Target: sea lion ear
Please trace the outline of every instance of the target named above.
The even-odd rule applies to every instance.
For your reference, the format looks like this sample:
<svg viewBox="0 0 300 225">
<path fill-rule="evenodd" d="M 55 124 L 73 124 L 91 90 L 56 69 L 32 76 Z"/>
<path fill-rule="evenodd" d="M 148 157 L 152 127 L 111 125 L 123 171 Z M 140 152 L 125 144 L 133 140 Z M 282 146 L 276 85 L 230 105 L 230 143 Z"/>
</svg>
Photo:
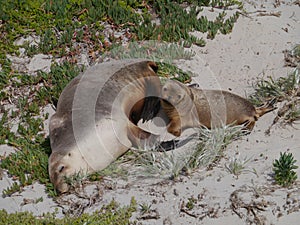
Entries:
<svg viewBox="0 0 300 225">
<path fill-rule="evenodd" d="M 152 61 L 148 61 L 148 63 L 147 63 L 150 68 L 156 73 L 157 73 L 158 69 L 158 67 L 156 63 Z"/>
</svg>

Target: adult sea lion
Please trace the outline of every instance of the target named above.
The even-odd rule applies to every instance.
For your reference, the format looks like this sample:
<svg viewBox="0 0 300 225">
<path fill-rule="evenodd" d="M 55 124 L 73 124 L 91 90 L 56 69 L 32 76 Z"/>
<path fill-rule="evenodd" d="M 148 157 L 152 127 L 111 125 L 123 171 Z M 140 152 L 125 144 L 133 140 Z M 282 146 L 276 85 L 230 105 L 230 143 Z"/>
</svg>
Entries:
<svg viewBox="0 0 300 225">
<path fill-rule="evenodd" d="M 52 152 L 49 159 L 49 170 L 50 180 L 58 191 L 62 193 L 68 191 L 69 188 L 65 181 L 65 177 L 73 175 L 79 172 L 89 173 L 103 169 L 133 146 L 139 146 L 155 140 L 156 137 L 141 129 L 136 125 L 138 120 L 145 116 L 151 118 L 155 115 L 148 115 L 149 113 L 156 114 L 155 109 L 148 112 L 144 110 L 146 102 L 152 105 L 160 105 L 158 98 L 153 98 L 150 96 L 159 96 L 161 88 L 160 81 L 156 73 L 157 67 L 154 62 L 142 60 L 123 60 L 112 62 L 102 63 L 87 69 L 85 73 L 76 77 L 65 87 L 58 101 L 56 113 L 51 117 L 49 126 L 50 134 L 50 141 Z"/>
<path fill-rule="evenodd" d="M 244 124 L 247 129 L 252 130 L 257 119 L 266 113 L 276 109 L 271 105 L 267 105 L 262 107 L 256 108 L 247 100 L 239 96 L 229 92 L 220 90 L 203 90 L 192 87 L 189 87 L 177 81 L 169 80 L 162 86 L 161 97 L 161 104 L 162 108 L 165 112 L 170 120 L 167 128 L 168 132 L 179 137 L 182 131 L 188 128 L 205 126 L 209 128 L 215 127 L 227 124 L 233 124 L 237 125 Z"/>
</svg>

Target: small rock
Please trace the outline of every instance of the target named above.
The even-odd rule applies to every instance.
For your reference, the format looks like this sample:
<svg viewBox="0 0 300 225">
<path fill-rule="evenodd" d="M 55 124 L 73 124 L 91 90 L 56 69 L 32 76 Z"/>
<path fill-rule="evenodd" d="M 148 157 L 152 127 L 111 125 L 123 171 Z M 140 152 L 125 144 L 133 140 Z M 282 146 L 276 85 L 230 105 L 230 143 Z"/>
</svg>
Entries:
<svg viewBox="0 0 300 225">
<path fill-rule="evenodd" d="M 3 144 L 5 145 L 0 145 L 0 156 L 5 157 L 12 153 L 13 153 L 17 150 L 15 148 L 8 145 L 7 145 Z"/>
<path fill-rule="evenodd" d="M 27 69 L 32 72 L 34 72 L 40 70 L 44 71 L 45 72 L 50 72 L 51 63 L 52 59 L 51 61 L 52 56 L 45 55 L 43 54 L 38 54 L 33 57 L 30 62 L 28 66 L 27 64 Z"/>
<path fill-rule="evenodd" d="M 36 36 L 29 36 L 27 37 L 21 37 L 15 41 L 14 40 L 14 45 L 19 46 L 23 45 L 26 42 L 30 43 L 29 44 L 29 46 L 36 45 L 38 45 L 39 41 L 40 43 L 40 38 Z"/>
<path fill-rule="evenodd" d="M 79 64 L 86 66 L 86 67 L 89 66 L 88 56 L 85 54 L 81 54 L 80 57 L 78 65 Z"/>
</svg>

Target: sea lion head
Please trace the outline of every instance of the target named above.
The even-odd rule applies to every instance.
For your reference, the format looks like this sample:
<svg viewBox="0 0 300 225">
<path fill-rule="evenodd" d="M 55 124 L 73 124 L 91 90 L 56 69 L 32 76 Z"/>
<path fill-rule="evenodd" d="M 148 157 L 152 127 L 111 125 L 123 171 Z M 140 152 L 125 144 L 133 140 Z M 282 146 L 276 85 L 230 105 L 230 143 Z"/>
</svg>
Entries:
<svg viewBox="0 0 300 225">
<path fill-rule="evenodd" d="M 58 152 L 52 152 L 52 153 L 49 158 L 49 170 L 50 180 L 54 185 L 55 189 L 60 193 L 64 193 L 68 191 L 69 189 L 69 185 L 67 182 L 66 178 L 67 178 L 78 173 L 86 173 L 90 169 L 85 161 L 81 155 L 79 151 L 73 150 L 74 151 L 69 151 L 67 154 L 63 155 Z"/>
<path fill-rule="evenodd" d="M 168 80 L 163 86 L 161 91 L 162 99 L 168 102 L 174 106 L 176 106 L 185 99 L 186 94 L 186 87 L 178 82 L 173 80 Z"/>
</svg>

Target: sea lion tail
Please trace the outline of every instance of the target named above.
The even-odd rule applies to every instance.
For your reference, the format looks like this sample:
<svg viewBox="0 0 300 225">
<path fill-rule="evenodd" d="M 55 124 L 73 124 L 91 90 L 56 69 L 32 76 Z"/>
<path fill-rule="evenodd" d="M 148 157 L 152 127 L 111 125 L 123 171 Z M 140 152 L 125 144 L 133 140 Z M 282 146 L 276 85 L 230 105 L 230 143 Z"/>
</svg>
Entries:
<svg viewBox="0 0 300 225">
<path fill-rule="evenodd" d="M 274 110 L 278 108 L 275 106 L 276 100 L 275 98 L 273 99 L 262 106 L 258 107 L 255 108 L 256 113 L 255 116 L 256 121 L 257 119 L 265 114 Z"/>
<path fill-rule="evenodd" d="M 189 84 L 188 87 L 193 88 L 199 88 L 201 86 L 197 83 L 191 83 L 193 84 Z"/>
</svg>

